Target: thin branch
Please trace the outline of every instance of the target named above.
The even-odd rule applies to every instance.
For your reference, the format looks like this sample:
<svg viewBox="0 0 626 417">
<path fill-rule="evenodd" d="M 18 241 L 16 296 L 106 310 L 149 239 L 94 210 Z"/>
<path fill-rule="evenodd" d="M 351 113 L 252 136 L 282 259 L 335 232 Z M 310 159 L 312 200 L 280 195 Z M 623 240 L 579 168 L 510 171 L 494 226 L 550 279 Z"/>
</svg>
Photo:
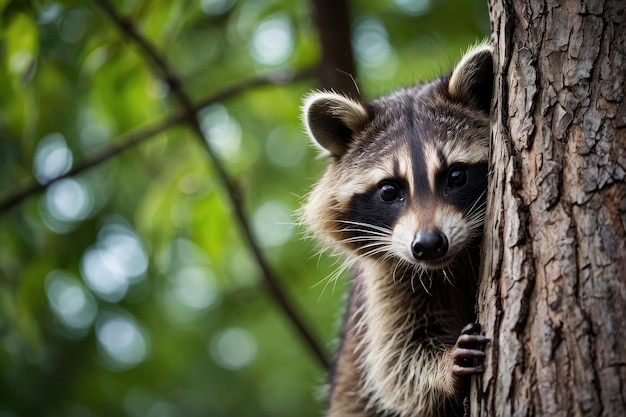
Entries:
<svg viewBox="0 0 626 417">
<path fill-rule="evenodd" d="M 350 14 L 348 0 L 310 0 L 313 21 L 316 25 L 321 47 L 322 56 L 318 75 L 323 88 L 340 92 L 356 99 L 360 99 L 359 89 L 355 81 L 357 71 L 352 47 Z"/>
<path fill-rule="evenodd" d="M 3 193 L 9 196 L 0 201 L 0 214 L 5 212 L 17 206 L 25 200 L 42 191 L 52 184 L 65 178 L 75 176 L 108 160 L 181 123 L 185 121 L 185 111 L 125 135 L 113 141 L 113 144 L 84 159 L 78 163 L 68 172 L 50 179 L 43 183 L 39 183 L 32 177 L 27 184 L 12 191 Z M 193 108 L 197 112 L 209 106 L 233 97 L 245 91 L 262 86 L 283 84 L 314 77 L 314 69 L 305 69 L 298 71 L 283 71 L 262 76 L 243 81 L 220 91 L 211 96 L 199 101 Z"/>
<path fill-rule="evenodd" d="M 293 306 L 280 285 L 276 275 L 257 244 L 245 212 L 241 198 L 234 183 L 229 176 L 221 161 L 210 146 L 205 133 L 202 129 L 197 114 L 196 109 L 184 89 L 173 67 L 170 66 L 165 57 L 140 34 L 134 26 L 133 22 L 120 16 L 112 5 L 106 0 L 95 0 L 119 28 L 123 32 L 139 46 L 158 69 L 164 80 L 168 83 L 170 90 L 181 106 L 184 113 L 186 123 L 190 126 L 205 149 L 214 169 L 229 197 L 236 218 L 247 243 L 262 273 L 263 280 L 269 293 L 290 320 L 300 335 L 306 342 L 321 364 L 326 367 L 328 363 L 324 352 Z"/>
<path fill-rule="evenodd" d="M 156 135 L 182 122 L 184 119 L 180 114 L 179 116 L 171 117 L 140 130 L 129 134 L 121 140 L 110 146 L 82 160 L 66 173 L 50 179 L 44 183 L 38 183 L 32 178 L 29 185 L 15 191 L 0 203 L 0 213 L 7 211 L 16 206 L 29 197 L 43 190 L 52 184 L 65 178 L 71 177 L 96 166 L 105 161 L 125 151 L 134 147 L 147 139 Z"/>
</svg>

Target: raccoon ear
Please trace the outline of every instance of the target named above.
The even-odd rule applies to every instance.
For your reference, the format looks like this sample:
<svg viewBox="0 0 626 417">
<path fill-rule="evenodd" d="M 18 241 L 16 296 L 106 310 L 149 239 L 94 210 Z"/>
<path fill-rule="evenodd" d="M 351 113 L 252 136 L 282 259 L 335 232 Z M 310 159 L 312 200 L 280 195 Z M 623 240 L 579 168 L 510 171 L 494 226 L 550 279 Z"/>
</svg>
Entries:
<svg viewBox="0 0 626 417">
<path fill-rule="evenodd" d="M 484 43 L 471 48 L 463 57 L 453 71 L 448 84 L 448 92 L 453 100 L 465 103 L 475 107 L 489 114 L 490 110 L 494 78 L 493 67 L 493 48 L 489 45 Z"/>
<path fill-rule="evenodd" d="M 341 157 L 348 149 L 355 136 L 370 120 L 367 110 L 359 103 L 339 94 L 332 92 L 315 92 L 305 98 L 303 108 L 303 120 L 307 133 L 312 141 L 335 157 Z"/>
</svg>

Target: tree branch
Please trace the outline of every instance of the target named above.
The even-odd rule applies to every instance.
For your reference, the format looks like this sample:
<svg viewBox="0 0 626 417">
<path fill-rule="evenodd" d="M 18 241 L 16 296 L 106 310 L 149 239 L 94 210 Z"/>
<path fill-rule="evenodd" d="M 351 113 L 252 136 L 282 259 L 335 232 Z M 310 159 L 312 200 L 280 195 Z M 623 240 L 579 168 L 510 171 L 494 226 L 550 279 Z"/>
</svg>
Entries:
<svg viewBox="0 0 626 417">
<path fill-rule="evenodd" d="M 317 27 L 322 51 L 321 64 L 319 68 L 318 75 L 323 88 L 343 93 L 355 99 L 360 99 L 360 94 L 355 80 L 357 72 L 353 53 L 351 37 L 351 27 L 349 15 L 349 8 L 347 0 L 310 0 L 314 22 Z"/>
<path fill-rule="evenodd" d="M 300 335 L 306 342 L 321 364 L 326 367 L 328 363 L 325 354 L 318 343 L 293 306 L 280 285 L 276 275 L 271 268 L 264 255 L 257 244 L 235 185 L 229 176 L 224 166 L 211 147 L 201 127 L 195 107 L 186 93 L 174 68 L 170 66 L 165 57 L 140 34 L 131 21 L 120 16 L 108 0 L 95 0 L 109 16 L 119 29 L 135 42 L 158 69 L 163 79 L 168 83 L 171 92 L 181 107 L 185 121 L 193 131 L 207 153 L 217 175 L 227 193 L 236 218 L 247 243 L 262 273 L 263 280 L 269 293 L 290 320 Z"/>
<path fill-rule="evenodd" d="M 29 184 L 20 189 L 16 190 L 5 199 L 0 202 L 0 213 L 7 211 L 16 206 L 29 197 L 43 190 L 54 183 L 68 177 L 74 176 L 103 162 L 125 151 L 134 147 L 147 139 L 156 135 L 182 122 L 184 118 L 180 115 L 168 118 L 160 122 L 133 133 L 128 134 L 125 138 L 91 156 L 84 159 L 66 173 L 53 178 L 44 183 L 39 183 L 35 180 L 31 179 Z"/>
<path fill-rule="evenodd" d="M 185 121 L 185 112 L 180 113 L 125 135 L 113 141 L 114 143 L 77 163 L 71 170 L 66 173 L 50 179 L 44 183 L 39 183 L 33 177 L 29 180 L 28 184 L 11 191 L 2 193 L 8 196 L 0 201 L 0 214 L 14 208 L 28 198 L 42 191 L 54 183 L 62 179 L 75 176 L 108 160 L 179 124 Z M 211 96 L 199 101 L 194 107 L 195 113 L 214 104 L 218 103 L 251 89 L 271 85 L 279 85 L 314 77 L 314 69 L 304 69 L 299 71 L 278 72 L 246 80 L 222 90 Z"/>
</svg>

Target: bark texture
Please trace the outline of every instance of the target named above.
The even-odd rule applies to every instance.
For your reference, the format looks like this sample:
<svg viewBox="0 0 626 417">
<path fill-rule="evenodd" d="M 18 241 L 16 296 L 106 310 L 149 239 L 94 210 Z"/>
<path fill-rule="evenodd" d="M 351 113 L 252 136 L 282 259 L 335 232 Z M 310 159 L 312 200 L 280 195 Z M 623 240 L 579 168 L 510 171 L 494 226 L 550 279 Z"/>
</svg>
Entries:
<svg viewBox="0 0 626 417">
<path fill-rule="evenodd" d="M 625 416 L 626 405 L 626 104 L 624 100 L 626 71 L 626 3 L 622 0 L 594 1 L 513 1 L 493 0 L 489 3 L 496 48 L 496 79 L 492 117 L 492 173 L 484 249 L 483 276 L 478 300 L 479 319 L 492 342 L 487 349 L 484 377 L 475 383 L 471 408 L 473 416 Z"/>
</svg>

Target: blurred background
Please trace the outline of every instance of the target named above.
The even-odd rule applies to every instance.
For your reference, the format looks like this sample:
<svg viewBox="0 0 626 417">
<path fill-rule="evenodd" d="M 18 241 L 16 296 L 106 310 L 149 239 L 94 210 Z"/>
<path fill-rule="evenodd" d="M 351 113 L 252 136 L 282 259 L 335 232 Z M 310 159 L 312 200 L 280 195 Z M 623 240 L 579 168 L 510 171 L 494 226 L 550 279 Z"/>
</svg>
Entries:
<svg viewBox="0 0 626 417">
<path fill-rule="evenodd" d="M 313 14 L 314 3 L 303 0 L 84 1 L 0 0 L 0 416 L 170 416 L 320 416 L 325 405 L 320 393 L 327 378 L 320 360 L 267 290 L 262 271 L 233 211 L 232 200 L 241 204 L 256 244 L 292 305 L 328 359 L 338 330 L 349 273 L 330 284 L 327 279 L 342 261 L 319 253 L 317 245 L 296 224 L 295 212 L 324 165 L 306 139 L 298 116 L 302 96 L 322 85 L 315 71 L 324 53 Z M 446 73 L 469 45 L 489 35 L 489 20 L 486 2 L 461 0 L 352 0 L 347 27 L 356 65 L 353 75 L 365 99 Z M 196 107 L 200 128 L 219 163 L 231 180 L 231 190 L 226 190 L 201 138 L 182 120 L 172 87 L 127 29 L 138 31 L 169 63 Z M 117 22 L 102 6 L 108 4 L 121 16 Z"/>
</svg>

